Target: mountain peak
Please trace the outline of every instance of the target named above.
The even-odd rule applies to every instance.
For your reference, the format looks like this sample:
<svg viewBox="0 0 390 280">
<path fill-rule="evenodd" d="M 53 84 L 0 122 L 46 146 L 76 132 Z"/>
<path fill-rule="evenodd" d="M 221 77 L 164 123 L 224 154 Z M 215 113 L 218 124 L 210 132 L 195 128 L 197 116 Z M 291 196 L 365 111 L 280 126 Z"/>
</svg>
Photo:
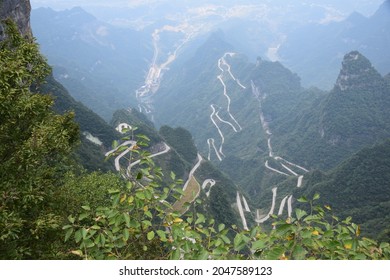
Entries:
<svg viewBox="0 0 390 280">
<path fill-rule="evenodd" d="M 383 2 L 379 8 L 376 13 L 387 13 L 387 15 L 390 11 L 390 0 L 387 0 Z"/>
<path fill-rule="evenodd" d="M 344 56 L 342 64 L 342 68 L 336 82 L 335 88 L 337 88 L 342 91 L 345 91 L 351 89 L 364 88 L 367 84 L 371 84 L 379 79 L 382 79 L 381 75 L 374 68 L 371 63 L 367 58 L 357 51 L 352 51 Z"/>
<path fill-rule="evenodd" d="M 348 22 L 356 24 L 362 23 L 363 21 L 367 19 L 365 16 L 357 12 L 354 12 L 350 14 L 346 20 Z"/>
<path fill-rule="evenodd" d="M 380 22 L 389 23 L 390 19 L 390 0 L 388 0 L 382 3 L 382 4 L 375 13 L 372 17 L 374 19 L 378 22 L 378 21 Z"/>
</svg>

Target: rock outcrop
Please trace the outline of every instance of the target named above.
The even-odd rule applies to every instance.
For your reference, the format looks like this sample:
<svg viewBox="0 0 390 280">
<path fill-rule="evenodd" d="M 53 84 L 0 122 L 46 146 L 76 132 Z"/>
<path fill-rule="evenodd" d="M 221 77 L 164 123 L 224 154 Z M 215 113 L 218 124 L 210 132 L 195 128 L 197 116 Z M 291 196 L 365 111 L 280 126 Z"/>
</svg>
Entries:
<svg viewBox="0 0 390 280">
<path fill-rule="evenodd" d="M 353 91 L 366 88 L 369 88 L 373 86 L 373 84 L 378 84 L 382 83 L 382 78 L 378 71 L 374 68 L 369 60 L 357 51 L 352 51 L 344 56 L 344 59 L 342 63 L 342 67 L 335 85 L 335 89 L 337 89 L 343 92 L 348 91 Z"/>
<path fill-rule="evenodd" d="M 12 19 L 17 25 L 21 33 L 26 36 L 30 36 L 32 35 L 30 23 L 30 18 L 31 6 L 29 0 L 0 0 L 0 41 L 4 39 L 4 25 L 2 21 L 8 18 Z"/>
</svg>

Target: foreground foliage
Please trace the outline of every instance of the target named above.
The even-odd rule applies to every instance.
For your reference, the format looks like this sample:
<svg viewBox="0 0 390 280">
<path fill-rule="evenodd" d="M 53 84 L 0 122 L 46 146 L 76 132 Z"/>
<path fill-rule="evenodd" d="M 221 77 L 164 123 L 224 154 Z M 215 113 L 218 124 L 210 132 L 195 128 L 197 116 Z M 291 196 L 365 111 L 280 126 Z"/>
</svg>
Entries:
<svg viewBox="0 0 390 280">
<path fill-rule="evenodd" d="M 57 115 L 50 109 L 53 103 L 52 97 L 46 95 L 36 94 L 29 91 L 46 78 L 50 70 L 44 59 L 40 54 L 37 45 L 21 37 L 17 30 L 15 25 L 8 21 L 6 23 L 7 40 L 0 42 L 0 177 L 0 245 L 1 258 L 34 258 L 45 257 L 49 247 L 42 240 L 51 241 L 60 228 L 60 217 L 51 210 L 55 201 L 53 194 L 55 189 L 60 183 L 60 179 L 67 162 L 69 154 L 78 141 L 78 127 L 73 121 L 73 114 Z"/>
<path fill-rule="evenodd" d="M 215 224 L 214 220 L 194 211 L 188 212 L 183 216 L 173 210 L 171 198 L 178 199 L 183 193 L 176 183 L 174 174 L 171 174 L 172 186 L 163 188 L 158 184 L 161 174 L 150 159 L 145 158 L 143 168 L 134 174 L 128 173 L 126 188 L 110 190 L 111 206 L 93 208 L 88 205 L 83 206 L 81 214 L 68 216 L 69 224 L 63 227 L 66 241 L 71 240 L 78 245 L 71 253 L 85 259 L 390 259 L 390 244 L 380 243 L 360 236 L 360 227 L 351 222 L 351 218 L 341 220 L 335 216 L 329 206 L 321 207 L 314 204 L 319 198 L 316 194 L 310 202 L 304 197 L 298 201 L 308 204 L 309 213 L 297 208 L 294 215 L 286 220 L 273 216 L 273 230 L 267 232 L 258 226 L 244 232 L 235 226 L 229 228 L 222 224 Z M 194 203 L 202 203 L 198 200 Z"/>
</svg>

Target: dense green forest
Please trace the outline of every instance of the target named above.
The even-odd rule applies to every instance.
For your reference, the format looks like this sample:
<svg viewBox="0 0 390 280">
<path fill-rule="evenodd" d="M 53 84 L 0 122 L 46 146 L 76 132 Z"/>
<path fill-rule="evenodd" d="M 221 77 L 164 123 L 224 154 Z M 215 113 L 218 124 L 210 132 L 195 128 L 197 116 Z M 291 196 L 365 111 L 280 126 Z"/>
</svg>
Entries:
<svg viewBox="0 0 390 280">
<path fill-rule="evenodd" d="M 304 188 L 296 192 L 298 196 L 304 194 L 309 197 L 317 192 L 321 192 L 321 203 L 328 203 L 339 216 L 344 218 L 350 216 L 354 217 L 355 222 L 360 224 L 364 233 L 369 236 L 374 236 L 386 241 L 390 240 L 388 224 L 390 220 L 389 214 L 389 204 L 390 160 L 390 139 L 380 144 L 362 150 L 345 161 L 340 165 L 327 173 L 318 172 L 312 172 L 308 177 Z"/>
</svg>

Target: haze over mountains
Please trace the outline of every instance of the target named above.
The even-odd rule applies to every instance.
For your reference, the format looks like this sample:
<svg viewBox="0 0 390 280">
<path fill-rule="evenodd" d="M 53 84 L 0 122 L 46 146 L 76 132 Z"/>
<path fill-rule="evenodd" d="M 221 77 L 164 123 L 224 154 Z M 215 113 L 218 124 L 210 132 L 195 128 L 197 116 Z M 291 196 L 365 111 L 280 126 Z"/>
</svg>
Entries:
<svg viewBox="0 0 390 280">
<path fill-rule="evenodd" d="M 390 70 L 390 1 L 327 1 L 327 5 L 303 3 L 292 1 L 269 1 L 259 4 L 255 1 L 211 1 L 181 1 L 174 3 L 167 1 L 149 1 L 148 5 L 139 4 L 124 8 L 119 1 L 103 9 L 100 2 L 81 8 L 59 11 L 44 7 L 32 11 L 32 28 L 43 52 L 53 66 L 56 79 L 62 83 L 76 99 L 83 102 L 108 122 L 117 109 L 133 107 L 130 111 L 116 112 L 111 123 L 114 127 L 123 122 L 144 124 L 146 134 L 158 143 L 164 140 L 175 148 L 177 155 L 159 163 L 173 169 L 185 178 L 196 160 L 197 149 L 210 166 L 194 176 L 201 182 L 211 179 L 204 174 L 214 176 L 224 202 L 213 210 L 233 206 L 235 213 L 219 219 L 239 216 L 241 224 L 265 224 L 270 214 L 290 215 L 295 199 L 302 194 L 324 193 L 324 202 L 335 204 L 335 209 L 344 215 L 354 214 L 369 234 L 387 239 L 388 225 L 377 221 L 388 219 L 390 185 L 387 179 L 387 163 L 378 159 L 379 150 L 387 153 L 390 134 L 390 84 L 388 74 Z M 169 140 L 168 135 L 177 133 L 188 138 L 187 132 L 175 132 L 163 126 L 180 126 L 191 132 L 195 146 L 186 140 L 185 150 L 193 150 L 192 156 L 187 157 L 180 146 L 180 136 Z M 370 160 L 362 168 L 355 159 L 365 156 Z M 377 202 L 378 196 L 382 197 L 380 209 L 372 206 Z M 214 192 L 209 202 L 218 200 L 218 194 Z M 367 10 L 364 16 L 351 10 Z M 141 112 L 150 120 L 137 116 Z M 153 125 L 161 129 L 159 134 Z"/>
</svg>

